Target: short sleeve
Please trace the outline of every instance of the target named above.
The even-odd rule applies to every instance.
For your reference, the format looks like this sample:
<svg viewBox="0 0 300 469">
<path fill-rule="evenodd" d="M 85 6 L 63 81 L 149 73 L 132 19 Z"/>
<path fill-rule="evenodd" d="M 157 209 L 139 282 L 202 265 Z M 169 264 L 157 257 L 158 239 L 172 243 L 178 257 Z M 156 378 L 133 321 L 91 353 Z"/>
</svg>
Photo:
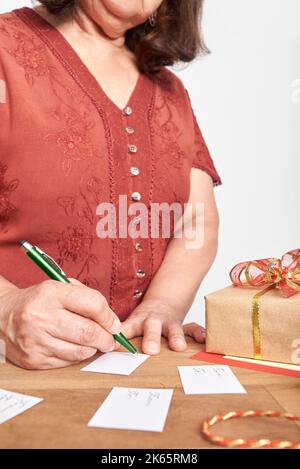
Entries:
<svg viewBox="0 0 300 469">
<path fill-rule="evenodd" d="M 192 167 L 200 169 L 204 171 L 211 176 L 214 186 L 222 185 L 221 179 L 216 169 L 213 161 L 201 131 L 198 124 L 196 117 L 190 102 L 191 110 L 193 118 L 194 134 L 194 146 L 193 144 L 194 151 L 192 163 Z M 189 102 L 190 98 L 188 94 Z"/>
</svg>

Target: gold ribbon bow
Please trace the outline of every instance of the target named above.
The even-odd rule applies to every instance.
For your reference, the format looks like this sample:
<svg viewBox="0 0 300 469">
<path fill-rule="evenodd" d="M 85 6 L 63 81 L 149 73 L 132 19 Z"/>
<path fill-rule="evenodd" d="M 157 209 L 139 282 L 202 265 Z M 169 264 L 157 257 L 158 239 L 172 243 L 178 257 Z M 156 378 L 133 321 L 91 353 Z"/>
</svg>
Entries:
<svg viewBox="0 0 300 469">
<path fill-rule="evenodd" d="M 254 345 L 254 359 L 262 359 L 261 346 L 261 336 L 259 320 L 260 306 L 259 300 L 262 295 L 275 288 L 279 290 L 282 296 L 287 298 L 299 292 L 300 292 L 300 249 L 295 249 L 284 254 L 281 259 L 271 258 L 257 260 L 239 263 L 231 270 L 230 275 L 233 285 L 240 287 L 252 287 L 256 288 L 265 287 L 253 296 L 252 301 L 253 347 Z"/>
</svg>

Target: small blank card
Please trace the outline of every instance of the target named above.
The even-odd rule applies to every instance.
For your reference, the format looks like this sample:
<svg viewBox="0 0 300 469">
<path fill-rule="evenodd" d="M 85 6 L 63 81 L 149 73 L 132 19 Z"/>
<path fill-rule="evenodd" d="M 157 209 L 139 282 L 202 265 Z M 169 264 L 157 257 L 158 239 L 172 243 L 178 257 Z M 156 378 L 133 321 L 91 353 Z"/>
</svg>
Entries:
<svg viewBox="0 0 300 469">
<path fill-rule="evenodd" d="M 210 365 L 206 366 L 179 366 L 178 369 L 185 394 L 216 394 L 247 393 L 231 370 L 229 366 L 225 365 Z"/>
<path fill-rule="evenodd" d="M 91 363 L 85 367 L 80 370 L 83 371 L 103 373 L 123 375 L 129 375 L 145 361 L 149 358 L 149 355 L 139 354 L 135 354 L 123 352 L 110 352 L 101 356 Z"/>
<path fill-rule="evenodd" d="M 133 430 L 158 432 L 162 432 L 164 427 L 173 393 L 173 390 L 167 389 L 124 388 L 120 387 L 114 387 L 101 406 L 89 422 L 88 426 L 93 427 L 116 429 Z"/>
<path fill-rule="evenodd" d="M 8 391 L 0 389 L 0 424 L 5 422 L 20 414 L 42 401 L 42 399 L 34 397 Z"/>
</svg>

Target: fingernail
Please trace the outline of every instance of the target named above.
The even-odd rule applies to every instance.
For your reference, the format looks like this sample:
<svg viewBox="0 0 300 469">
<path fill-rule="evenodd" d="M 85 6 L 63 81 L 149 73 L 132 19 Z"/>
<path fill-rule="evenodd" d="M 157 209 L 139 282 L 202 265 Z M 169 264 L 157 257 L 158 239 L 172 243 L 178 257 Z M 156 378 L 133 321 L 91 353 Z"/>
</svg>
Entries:
<svg viewBox="0 0 300 469">
<path fill-rule="evenodd" d="M 159 348 L 157 343 L 153 341 L 151 341 L 146 344 L 146 346 L 147 350 L 151 353 L 155 353 L 158 352 Z"/>
<path fill-rule="evenodd" d="M 174 343 L 175 345 L 180 347 L 184 347 L 186 346 L 186 342 L 182 339 L 178 339 L 180 338 L 176 339 L 175 339 Z"/>
<path fill-rule="evenodd" d="M 121 324 L 119 319 L 117 318 L 115 318 L 112 325 L 111 330 L 112 334 L 118 334 L 121 330 Z"/>
<path fill-rule="evenodd" d="M 115 350 L 115 343 L 114 343 L 109 347 L 106 348 L 108 349 L 104 351 L 106 352 L 111 352 Z"/>
<path fill-rule="evenodd" d="M 95 349 L 89 349 L 85 351 L 85 357 L 86 359 L 91 357 L 98 351 Z"/>
</svg>

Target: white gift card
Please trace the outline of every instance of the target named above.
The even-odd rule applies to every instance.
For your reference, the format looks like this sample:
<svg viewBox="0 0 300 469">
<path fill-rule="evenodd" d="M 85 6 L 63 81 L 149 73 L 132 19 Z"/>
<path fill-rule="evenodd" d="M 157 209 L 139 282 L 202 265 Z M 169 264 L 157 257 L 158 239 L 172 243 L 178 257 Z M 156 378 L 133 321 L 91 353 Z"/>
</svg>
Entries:
<svg viewBox="0 0 300 469">
<path fill-rule="evenodd" d="M 117 429 L 162 432 L 164 427 L 173 393 L 173 390 L 167 389 L 124 388 L 120 387 L 114 387 L 101 406 L 89 422 L 88 426 L 93 427 Z"/>
<path fill-rule="evenodd" d="M 83 371 L 103 373 L 123 375 L 129 375 L 145 361 L 149 358 L 149 355 L 139 354 L 135 354 L 124 352 L 110 352 L 101 356 L 91 363 L 85 367 L 80 370 Z"/>
<path fill-rule="evenodd" d="M 42 399 L 34 397 L 12 392 L 0 389 L 0 424 L 5 422 L 20 414 L 42 401 Z"/>
<path fill-rule="evenodd" d="M 216 394 L 247 393 L 231 370 L 229 366 L 225 365 L 210 365 L 206 366 L 178 366 L 179 373 L 185 394 Z"/>
</svg>

